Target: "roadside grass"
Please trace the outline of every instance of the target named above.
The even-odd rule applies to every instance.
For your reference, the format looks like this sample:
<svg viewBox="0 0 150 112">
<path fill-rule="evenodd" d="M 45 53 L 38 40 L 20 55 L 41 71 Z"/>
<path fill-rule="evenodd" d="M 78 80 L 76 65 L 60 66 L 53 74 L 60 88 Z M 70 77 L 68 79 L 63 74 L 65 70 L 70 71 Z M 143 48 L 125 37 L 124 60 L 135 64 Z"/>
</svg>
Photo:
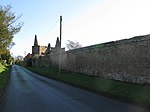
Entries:
<svg viewBox="0 0 150 112">
<path fill-rule="evenodd" d="M 4 71 L 5 71 L 5 67 L 0 63 L 0 73 Z"/>
<path fill-rule="evenodd" d="M 7 67 L 3 66 L 0 62 L 0 96 L 1 96 L 7 84 L 9 77 L 9 67 Z"/>
<path fill-rule="evenodd" d="M 89 76 L 81 74 L 77 74 L 68 72 L 64 72 L 64 71 L 59 74 L 58 70 L 49 68 L 33 67 L 26 67 L 30 70 L 43 76 L 57 80 L 67 83 L 71 84 L 71 85 L 86 89 L 87 90 L 92 91 L 105 96 L 110 97 L 117 100 L 125 102 L 134 104 L 146 108 L 150 108 L 150 86 L 149 84 L 141 85 L 134 84 L 122 82 L 120 81 L 111 80 L 107 80 L 102 78 Z"/>
</svg>

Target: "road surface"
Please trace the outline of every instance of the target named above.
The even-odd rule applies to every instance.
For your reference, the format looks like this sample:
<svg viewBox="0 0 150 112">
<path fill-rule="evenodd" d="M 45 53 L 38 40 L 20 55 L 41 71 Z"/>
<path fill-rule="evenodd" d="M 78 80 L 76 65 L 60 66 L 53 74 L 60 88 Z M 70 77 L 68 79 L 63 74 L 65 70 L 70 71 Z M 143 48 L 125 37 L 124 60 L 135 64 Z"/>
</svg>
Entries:
<svg viewBox="0 0 150 112">
<path fill-rule="evenodd" d="M 12 65 L 11 75 L 8 86 L 2 98 L 1 96 L 0 105 L 0 112 L 147 112 L 141 108 L 116 101 L 110 99 L 81 89 L 76 88 L 66 84 L 53 80 L 42 77 L 36 74 L 31 72 L 24 68 L 16 65 Z"/>
</svg>

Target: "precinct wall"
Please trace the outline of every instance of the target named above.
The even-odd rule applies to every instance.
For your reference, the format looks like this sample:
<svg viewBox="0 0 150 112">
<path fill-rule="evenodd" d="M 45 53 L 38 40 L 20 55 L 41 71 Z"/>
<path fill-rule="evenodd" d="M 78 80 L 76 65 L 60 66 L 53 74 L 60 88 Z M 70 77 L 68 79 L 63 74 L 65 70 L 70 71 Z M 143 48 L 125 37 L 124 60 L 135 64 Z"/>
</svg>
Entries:
<svg viewBox="0 0 150 112">
<path fill-rule="evenodd" d="M 103 78 L 110 79 L 118 80 L 128 82 L 143 84 L 144 83 L 150 83 L 150 35 L 146 35 L 144 36 L 140 36 L 129 39 L 127 39 L 105 43 L 90 46 L 77 49 L 69 51 L 67 51 L 61 54 L 61 56 L 58 54 L 53 54 L 46 56 L 40 58 L 37 65 L 41 66 L 50 67 L 59 67 L 59 63 L 61 63 L 61 68 L 68 71 L 87 74 L 87 75 L 103 77 Z M 61 62 L 60 60 L 61 57 Z"/>
</svg>

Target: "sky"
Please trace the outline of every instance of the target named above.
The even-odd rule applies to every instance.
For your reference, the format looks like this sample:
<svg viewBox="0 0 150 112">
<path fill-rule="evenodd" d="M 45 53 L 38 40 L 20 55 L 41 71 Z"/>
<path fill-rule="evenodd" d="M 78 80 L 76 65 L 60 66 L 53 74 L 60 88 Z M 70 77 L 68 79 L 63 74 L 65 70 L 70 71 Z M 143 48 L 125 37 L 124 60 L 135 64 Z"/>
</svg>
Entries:
<svg viewBox="0 0 150 112">
<path fill-rule="evenodd" d="M 56 42 L 56 38 L 59 37 L 59 18 L 62 14 L 62 47 L 66 47 L 67 40 L 77 41 L 77 42 L 81 43 L 83 47 L 106 42 L 130 38 L 136 36 L 150 34 L 150 12 L 149 14 L 150 9 L 149 4 L 150 6 L 150 0 L 37 0 L 0 0 L 0 5 L 4 6 L 5 5 L 10 5 L 11 3 L 13 13 L 14 11 L 17 16 L 22 15 L 19 21 L 24 23 L 23 27 L 19 33 L 15 35 L 13 40 L 16 45 L 11 49 L 11 53 L 15 56 L 19 55 L 24 56 L 29 53 L 32 53 L 32 47 L 34 43 L 34 36 L 37 35 L 39 45 L 47 46 L 49 42 L 53 48 Z"/>
</svg>

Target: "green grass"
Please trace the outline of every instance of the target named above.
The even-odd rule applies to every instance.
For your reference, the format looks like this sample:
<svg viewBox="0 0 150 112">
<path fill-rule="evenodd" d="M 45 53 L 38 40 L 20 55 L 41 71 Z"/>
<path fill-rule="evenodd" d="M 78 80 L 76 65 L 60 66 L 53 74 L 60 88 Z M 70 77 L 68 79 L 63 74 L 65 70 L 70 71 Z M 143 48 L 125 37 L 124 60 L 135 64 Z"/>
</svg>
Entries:
<svg viewBox="0 0 150 112">
<path fill-rule="evenodd" d="M 59 75 L 58 71 L 54 69 L 41 68 L 37 67 L 31 67 L 27 69 L 33 70 L 32 71 L 47 77 L 61 81 L 67 83 L 71 84 L 75 86 L 83 88 L 97 93 L 115 99 L 125 102 L 131 103 L 142 106 L 148 108 L 150 108 L 150 86 L 149 84 L 145 85 L 139 85 L 128 83 L 126 83 L 118 81 L 102 79 L 102 78 L 88 76 L 80 74 L 76 74 L 65 72 L 63 72 Z"/>
<path fill-rule="evenodd" d="M 9 77 L 9 67 L 4 67 L 1 63 L 0 65 L 0 96 L 1 96 L 7 84 Z"/>
<path fill-rule="evenodd" d="M 5 66 L 3 66 L 0 62 L 0 73 L 4 71 L 5 71 Z"/>
</svg>

